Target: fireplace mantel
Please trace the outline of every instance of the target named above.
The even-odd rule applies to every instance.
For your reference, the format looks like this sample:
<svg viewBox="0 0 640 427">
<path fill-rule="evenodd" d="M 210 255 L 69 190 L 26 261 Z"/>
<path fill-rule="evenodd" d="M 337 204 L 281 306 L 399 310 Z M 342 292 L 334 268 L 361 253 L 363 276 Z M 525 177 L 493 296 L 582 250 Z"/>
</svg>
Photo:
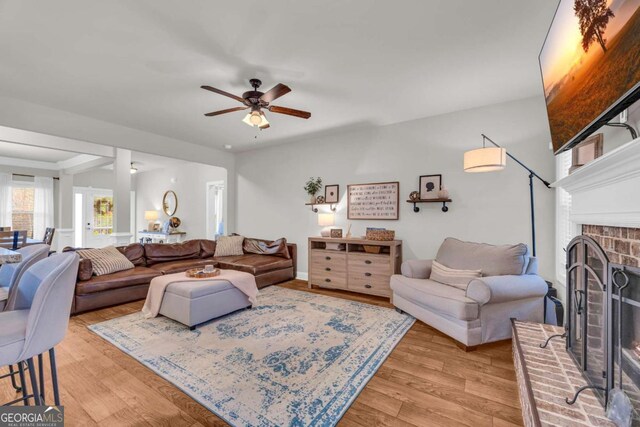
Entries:
<svg viewBox="0 0 640 427">
<path fill-rule="evenodd" d="M 640 228 L 640 137 L 608 153 L 575 171 L 570 175 L 553 183 L 553 187 L 562 188 L 572 195 L 571 220 L 579 224 L 585 224 Z"/>
</svg>

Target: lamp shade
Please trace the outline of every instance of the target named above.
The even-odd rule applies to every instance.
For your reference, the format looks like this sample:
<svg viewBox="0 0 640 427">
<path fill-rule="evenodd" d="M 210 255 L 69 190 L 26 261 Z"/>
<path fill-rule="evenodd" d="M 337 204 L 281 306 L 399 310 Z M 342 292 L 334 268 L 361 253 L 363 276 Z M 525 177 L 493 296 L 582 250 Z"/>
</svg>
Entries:
<svg viewBox="0 0 640 427">
<path fill-rule="evenodd" d="M 159 217 L 158 211 L 154 210 L 149 210 L 151 211 L 145 211 L 144 213 L 144 217 L 146 221 L 157 221 Z"/>
<path fill-rule="evenodd" d="M 486 147 L 482 148 L 471 150 L 464 153 L 464 171 L 473 173 L 480 172 L 485 172 L 498 171 L 504 169 L 506 165 L 506 150 L 501 147 Z"/>
<path fill-rule="evenodd" d="M 335 224 L 335 217 L 333 213 L 322 213 L 318 214 L 318 225 L 323 227 L 332 226 Z"/>
</svg>

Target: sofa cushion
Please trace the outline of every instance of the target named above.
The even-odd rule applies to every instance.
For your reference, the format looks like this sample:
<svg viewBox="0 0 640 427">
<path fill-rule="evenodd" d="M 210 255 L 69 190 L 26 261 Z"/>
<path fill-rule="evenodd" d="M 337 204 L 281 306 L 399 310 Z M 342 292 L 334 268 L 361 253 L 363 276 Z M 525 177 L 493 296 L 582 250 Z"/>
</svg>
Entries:
<svg viewBox="0 0 640 427">
<path fill-rule="evenodd" d="M 105 275 L 120 271 L 127 270 L 134 268 L 133 264 L 126 256 L 113 246 L 109 246 L 98 249 L 84 249 L 76 251 L 81 258 L 91 260 L 92 264 L 93 274 L 97 276 Z"/>
<path fill-rule="evenodd" d="M 408 278 L 401 275 L 393 275 L 391 278 L 391 287 L 394 292 L 403 298 L 416 303 L 436 312 L 465 321 L 476 320 L 479 315 L 479 304 L 475 301 L 465 296 L 465 291 L 427 279 L 420 279 Z"/>
<path fill-rule="evenodd" d="M 78 282 L 76 286 L 76 295 L 82 295 L 114 289 L 143 284 L 147 284 L 155 277 L 162 275 L 159 271 L 146 267 L 136 267 L 132 269 L 99 276 L 95 276 L 86 281 Z"/>
<path fill-rule="evenodd" d="M 147 265 L 151 266 L 158 263 L 188 259 L 195 259 L 200 257 L 201 246 L 199 240 L 191 240 L 183 243 L 167 244 L 153 244 L 153 243 L 144 245 L 145 255 L 147 261 Z"/>
<path fill-rule="evenodd" d="M 286 239 L 282 238 L 272 241 L 250 238 L 245 238 L 243 244 L 243 249 L 244 253 L 249 254 L 270 255 L 277 256 L 288 259 L 291 258 L 289 252 Z"/>
<path fill-rule="evenodd" d="M 78 281 L 83 281 L 90 280 L 93 275 L 93 267 L 91 259 L 80 259 L 79 264 L 78 275 L 77 277 Z"/>
<path fill-rule="evenodd" d="M 449 267 L 455 269 L 476 270 L 481 269 L 484 276 L 512 275 L 519 275 L 524 274 L 527 268 L 529 257 L 527 245 L 523 244 L 507 245 L 493 245 L 481 243 L 466 242 L 451 238 L 446 238 L 440 247 L 436 257 L 436 261 Z"/>
<path fill-rule="evenodd" d="M 144 246 L 139 243 L 134 243 L 129 245 L 117 248 L 120 252 L 124 254 L 135 266 L 145 266 L 146 264 Z"/>
<path fill-rule="evenodd" d="M 433 260 L 431 273 L 429 278 L 434 281 L 461 289 L 466 291 L 468 285 L 471 280 L 481 277 L 481 270 L 470 270 L 452 269 Z"/>
<path fill-rule="evenodd" d="M 211 258 L 207 259 L 194 259 L 173 261 L 156 264 L 150 267 L 152 269 L 160 272 L 164 274 L 169 274 L 181 272 L 194 268 L 203 268 L 207 265 L 217 266 L 217 263 Z"/>
<path fill-rule="evenodd" d="M 200 257 L 203 258 L 210 258 L 214 256 L 216 247 L 216 242 L 212 240 L 205 239 L 201 239 L 200 241 L 199 239 L 200 247 Z"/>
<path fill-rule="evenodd" d="M 244 237 L 237 235 L 233 235 L 231 236 L 223 236 L 216 242 L 215 257 L 244 255 L 242 244 L 243 246 Z"/>
<path fill-rule="evenodd" d="M 219 268 L 243 271 L 254 275 L 258 275 L 281 269 L 289 268 L 293 266 L 293 260 L 269 255 L 248 255 L 221 257 L 214 258 L 218 263 Z"/>
</svg>

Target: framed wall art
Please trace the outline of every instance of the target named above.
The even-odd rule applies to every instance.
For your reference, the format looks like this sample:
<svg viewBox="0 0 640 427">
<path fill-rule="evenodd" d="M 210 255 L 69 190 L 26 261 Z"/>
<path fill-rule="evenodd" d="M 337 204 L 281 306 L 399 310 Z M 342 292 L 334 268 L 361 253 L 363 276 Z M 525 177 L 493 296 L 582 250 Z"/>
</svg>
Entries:
<svg viewBox="0 0 640 427">
<path fill-rule="evenodd" d="M 348 219 L 353 220 L 399 220 L 399 182 L 383 182 L 381 183 L 355 184 L 348 185 L 347 194 L 348 208 L 347 206 Z"/>
<path fill-rule="evenodd" d="M 326 185 L 325 188 L 325 193 L 324 195 L 325 203 L 338 203 L 339 201 L 339 185 Z"/>
<path fill-rule="evenodd" d="M 426 175 L 420 176 L 419 181 L 419 195 L 421 200 L 439 199 L 439 195 L 438 194 L 441 188 L 442 182 L 442 175 L 438 174 L 433 175 Z"/>
</svg>

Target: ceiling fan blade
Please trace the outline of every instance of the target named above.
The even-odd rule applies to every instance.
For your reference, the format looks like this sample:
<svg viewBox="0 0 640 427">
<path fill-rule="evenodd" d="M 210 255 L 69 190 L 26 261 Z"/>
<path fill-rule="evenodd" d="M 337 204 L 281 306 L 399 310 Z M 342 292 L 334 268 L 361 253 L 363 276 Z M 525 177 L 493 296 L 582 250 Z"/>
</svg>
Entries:
<svg viewBox="0 0 640 427">
<path fill-rule="evenodd" d="M 247 109 L 250 107 L 233 107 L 235 108 L 231 108 L 208 113 L 205 114 L 205 116 L 209 117 L 223 114 Z"/>
<path fill-rule="evenodd" d="M 268 108 L 270 112 L 284 114 L 293 116 L 306 119 L 310 118 L 311 114 L 312 113 L 284 107 L 274 106 L 269 106 Z"/>
<path fill-rule="evenodd" d="M 244 103 L 245 100 L 242 98 L 224 91 L 210 86 L 204 85 L 200 88 L 229 97 L 238 101 L 242 103 Z"/>
<path fill-rule="evenodd" d="M 278 98 L 290 92 L 291 90 L 289 87 L 281 83 L 279 83 L 260 97 L 261 100 L 269 103 Z"/>
<path fill-rule="evenodd" d="M 266 129 L 270 127 L 270 124 L 265 124 L 267 125 L 260 126 L 258 127 L 262 130 Z"/>
</svg>

